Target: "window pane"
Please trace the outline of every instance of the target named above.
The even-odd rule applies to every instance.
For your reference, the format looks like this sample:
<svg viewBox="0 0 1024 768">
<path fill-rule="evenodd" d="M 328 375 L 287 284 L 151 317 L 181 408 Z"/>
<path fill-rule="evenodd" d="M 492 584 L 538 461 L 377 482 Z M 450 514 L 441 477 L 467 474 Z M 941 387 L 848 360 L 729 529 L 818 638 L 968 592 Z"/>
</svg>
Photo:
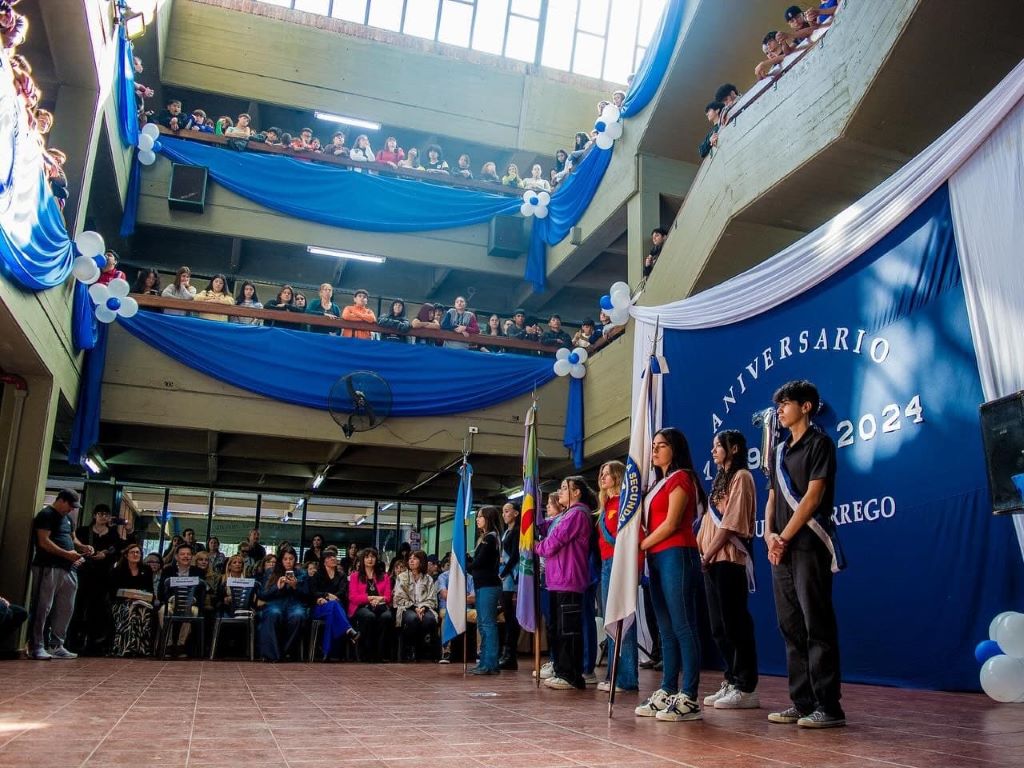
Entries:
<svg viewBox="0 0 1024 768">
<path fill-rule="evenodd" d="M 359 23 L 365 23 L 367 6 L 367 0 L 334 0 L 332 8 L 332 16 L 338 18 Z"/>
<path fill-rule="evenodd" d="M 503 48 L 505 27 L 508 5 L 508 0 L 477 0 L 476 18 L 474 26 L 472 45 L 474 49 L 500 55 Z"/>
<path fill-rule="evenodd" d="M 605 58 L 604 79 L 614 82 L 625 83 L 627 77 L 632 71 L 637 23 L 637 10 L 634 0 L 613 0 Z"/>
<path fill-rule="evenodd" d="M 537 39 L 539 22 L 518 17 L 510 16 L 505 52 L 506 57 L 528 62 L 534 62 L 536 57 Z"/>
<path fill-rule="evenodd" d="M 646 53 L 647 48 L 643 46 L 638 46 L 636 49 L 636 53 L 634 59 L 634 63 L 632 71 L 635 72 L 640 68 L 640 65 Z"/>
<path fill-rule="evenodd" d="M 541 4 L 540 0 L 512 0 L 511 9 L 513 13 L 531 17 L 535 19 L 539 18 Z"/>
<path fill-rule="evenodd" d="M 275 6 L 291 8 L 292 6 L 292 0 L 262 0 L 262 2 Z"/>
<path fill-rule="evenodd" d="M 469 48 L 472 20 L 472 6 L 455 0 L 443 0 L 440 30 L 438 36 L 438 41 Z"/>
<path fill-rule="evenodd" d="M 370 0 L 370 9 L 368 25 L 376 27 L 400 32 L 402 8 L 402 0 Z"/>
<path fill-rule="evenodd" d="M 439 0 L 407 0 L 405 21 L 403 33 L 428 39 L 435 39 L 439 7 Z"/>
<path fill-rule="evenodd" d="M 329 11 L 329 0 L 295 0 L 294 7 L 297 10 L 320 14 L 327 15 Z"/>
<path fill-rule="evenodd" d="M 608 0 L 588 0 L 583 5 L 580 11 L 577 25 L 580 30 L 603 36 L 606 31 L 608 12 Z"/>
<path fill-rule="evenodd" d="M 571 69 L 572 43 L 576 20 L 578 0 L 549 0 L 542 56 L 542 65 L 566 71 Z"/>
<path fill-rule="evenodd" d="M 665 5 L 665 0 L 644 0 L 641 11 L 639 33 L 639 38 L 638 42 L 642 45 L 647 46 L 661 18 Z"/>
<path fill-rule="evenodd" d="M 602 70 L 602 61 L 604 50 L 604 38 L 584 33 L 578 33 L 576 43 L 575 54 L 572 71 L 579 74 L 594 77 L 600 77 Z"/>
</svg>

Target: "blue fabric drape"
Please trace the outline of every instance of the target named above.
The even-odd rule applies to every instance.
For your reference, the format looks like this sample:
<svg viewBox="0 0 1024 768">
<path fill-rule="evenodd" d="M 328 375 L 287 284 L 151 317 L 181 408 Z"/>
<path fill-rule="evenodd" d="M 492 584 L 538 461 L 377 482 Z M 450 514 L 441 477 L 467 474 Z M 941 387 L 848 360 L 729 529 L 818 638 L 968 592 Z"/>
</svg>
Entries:
<svg viewBox="0 0 1024 768">
<path fill-rule="evenodd" d="M 85 353 L 79 391 L 79 398 L 73 422 L 68 460 L 69 464 L 80 466 L 98 440 L 99 432 L 101 399 L 100 392 L 105 366 L 109 327 L 101 323 L 96 335 L 95 347 Z"/>
<path fill-rule="evenodd" d="M 127 35 L 125 27 L 122 23 L 119 27 L 118 49 L 115 63 L 116 71 L 115 81 L 118 124 L 122 144 L 127 147 L 134 147 L 138 142 L 140 132 L 136 108 L 134 58 L 133 46 Z"/>
<path fill-rule="evenodd" d="M 652 42 L 647 49 L 628 92 L 621 111 L 623 116 L 632 116 L 641 111 L 654 97 L 666 72 L 680 32 L 687 0 L 670 0 L 665 8 L 657 29 L 652 37 Z"/>
<path fill-rule="evenodd" d="M 269 208 L 303 219 L 334 226 L 366 231 L 395 232 L 415 232 L 460 227 L 486 222 L 498 215 L 517 213 L 522 203 L 521 199 L 474 190 L 427 183 L 416 180 L 353 172 L 347 169 L 262 153 L 227 151 L 223 148 L 162 136 L 159 152 L 175 162 L 208 167 L 210 175 L 216 182 L 240 195 Z"/>
<path fill-rule="evenodd" d="M 50 190 L 36 156 L 22 162 L 15 156 L 12 178 L 0 183 L 0 197 L 11 195 L 15 200 L 0 220 L 0 265 L 11 278 L 27 289 L 37 291 L 53 287 L 64 282 L 70 273 L 75 255 L 73 245 L 69 238 L 60 209 Z M 0 139 L 20 144 L 14 134 Z"/>
<path fill-rule="evenodd" d="M 77 351 L 84 351 L 93 349 L 97 343 L 98 327 L 99 323 L 95 319 L 93 304 L 88 292 L 89 286 L 77 280 L 74 287 L 72 313 L 73 344 Z"/>
<path fill-rule="evenodd" d="M 136 150 L 133 157 L 129 174 L 129 179 L 120 231 L 121 237 L 127 237 L 134 234 L 138 210 L 141 181 L 141 165 L 138 161 L 138 151 Z"/>
<path fill-rule="evenodd" d="M 570 377 L 566 416 L 563 443 L 570 452 L 574 465 L 578 469 L 582 469 L 584 461 L 584 413 L 583 380 Z"/>
</svg>

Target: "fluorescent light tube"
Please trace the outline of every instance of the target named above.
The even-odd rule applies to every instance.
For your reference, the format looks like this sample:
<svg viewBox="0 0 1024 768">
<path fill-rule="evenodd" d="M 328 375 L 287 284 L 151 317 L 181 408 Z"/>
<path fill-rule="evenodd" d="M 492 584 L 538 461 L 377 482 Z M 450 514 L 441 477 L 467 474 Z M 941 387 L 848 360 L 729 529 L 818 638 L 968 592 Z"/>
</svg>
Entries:
<svg viewBox="0 0 1024 768">
<path fill-rule="evenodd" d="M 343 124 L 366 129 L 372 131 L 378 131 L 381 127 L 381 123 L 351 117 L 316 111 L 315 112 L 315 118 L 321 120 Z"/>
<path fill-rule="evenodd" d="M 352 252 L 310 245 L 306 249 L 308 254 L 330 256 L 378 264 L 384 264 L 386 261 L 386 257 Z"/>
</svg>

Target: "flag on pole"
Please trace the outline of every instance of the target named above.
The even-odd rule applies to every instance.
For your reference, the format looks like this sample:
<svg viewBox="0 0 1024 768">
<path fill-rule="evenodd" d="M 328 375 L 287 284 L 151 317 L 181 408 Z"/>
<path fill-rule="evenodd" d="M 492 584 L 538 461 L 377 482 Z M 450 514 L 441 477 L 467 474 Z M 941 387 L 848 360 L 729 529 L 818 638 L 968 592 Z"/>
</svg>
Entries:
<svg viewBox="0 0 1024 768">
<path fill-rule="evenodd" d="M 467 563 L 466 520 L 472 509 L 472 466 L 465 461 L 459 472 L 460 478 L 453 522 L 452 558 L 449 576 L 446 613 L 442 630 L 442 643 L 446 644 L 466 631 Z"/>
<path fill-rule="evenodd" d="M 519 575 L 517 598 L 516 617 L 522 629 L 528 632 L 536 632 L 536 606 L 535 601 L 536 557 L 534 553 L 535 533 L 535 521 L 538 499 L 538 467 L 536 429 L 536 403 L 533 403 L 526 416 L 526 426 L 523 457 L 523 492 L 519 545 L 520 555 L 518 567 Z"/>
<path fill-rule="evenodd" d="M 635 620 L 639 580 L 639 535 L 644 495 L 649 487 L 651 468 L 651 443 L 657 427 L 657 414 L 655 406 L 655 389 L 652 385 L 653 376 L 669 372 L 663 358 L 652 355 L 642 375 L 640 391 L 634 411 L 628 457 L 620 494 L 617 533 L 605 615 L 605 631 L 614 638 L 617 625 L 621 622 L 623 635 Z"/>
</svg>

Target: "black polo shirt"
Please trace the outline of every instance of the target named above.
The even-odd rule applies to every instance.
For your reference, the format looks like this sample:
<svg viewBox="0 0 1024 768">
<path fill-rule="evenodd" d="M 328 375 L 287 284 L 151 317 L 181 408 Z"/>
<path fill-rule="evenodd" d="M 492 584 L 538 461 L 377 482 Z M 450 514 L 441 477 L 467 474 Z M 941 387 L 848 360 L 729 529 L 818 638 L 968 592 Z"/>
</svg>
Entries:
<svg viewBox="0 0 1024 768">
<path fill-rule="evenodd" d="M 806 493 L 811 480 L 825 480 L 825 490 L 814 517 L 828 533 L 834 533 L 835 527 L 832 515 L 834 506 L 836 467 L 836 448 L 832 439 L 813 424 L 796 443 L 788 448 L 783 462 L 792 482 L 792 488 L 797 497 L 802 498 Z M 776 477 L 774 485 L 774 531 L 781 534 L 794 513 L 780 491 L 780 479 Z M 825 546 L 808 526 L 804 525 L 790 541 L 789 547 L 804 550 Z"/>
</svg>

